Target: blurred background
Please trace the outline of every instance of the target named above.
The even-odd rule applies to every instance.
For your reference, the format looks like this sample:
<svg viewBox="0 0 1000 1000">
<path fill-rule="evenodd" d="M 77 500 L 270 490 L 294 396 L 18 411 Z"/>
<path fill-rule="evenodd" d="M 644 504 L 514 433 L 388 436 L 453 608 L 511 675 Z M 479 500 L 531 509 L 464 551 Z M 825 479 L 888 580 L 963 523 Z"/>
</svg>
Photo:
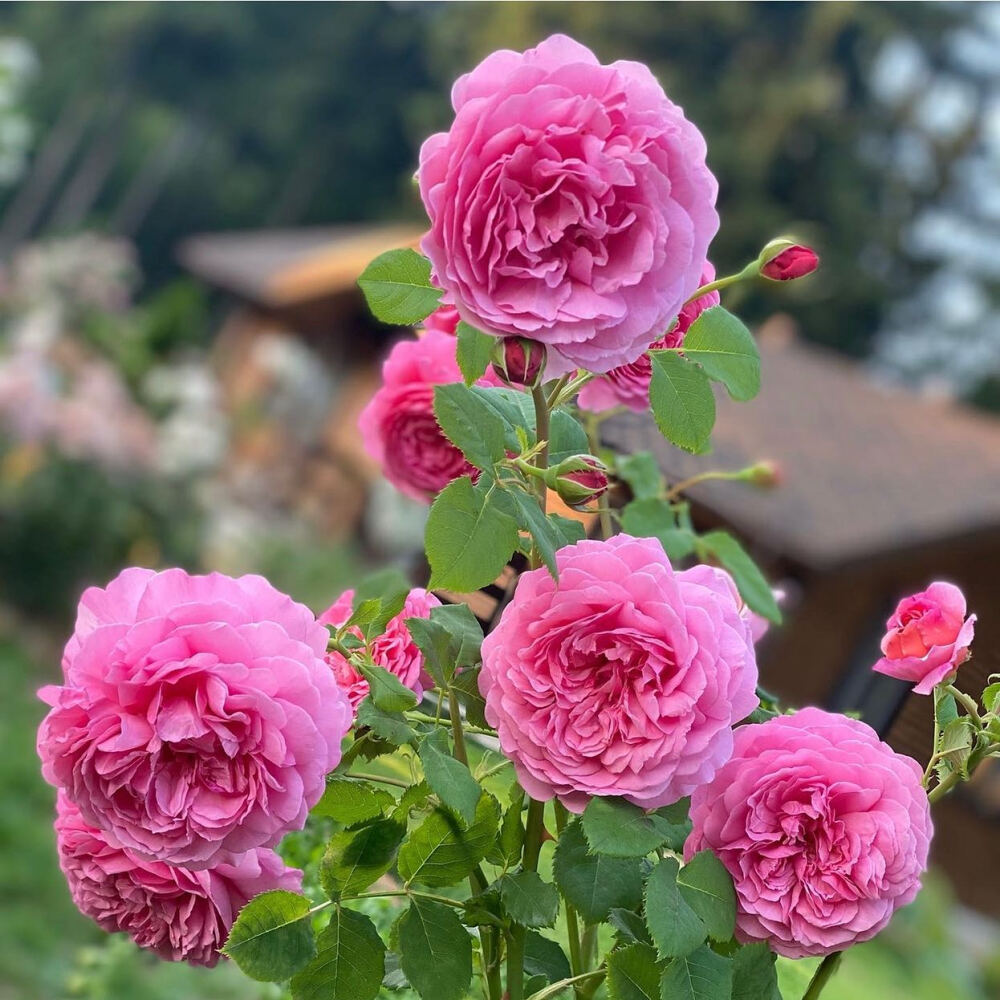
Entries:
<svg viewBox="0 0 1000 1000">
<path fill-rule="evenodd" d="M 981 619 L 974 665 L 963 674 L 971 691 L 1000 665 L 1000 3 L 532 3 L 0 3 L 0 667 L 5 693 L 0 709 L 0 998 L 270 997 L 230 968 L 207 973 L 155 964 L 76 915 L 55 861 L 51 830 L 53 794 L 39 779 L 33 733 L 43 711 L 33 692 L 55 676 L 79 591 L 131 564 L 260 572 L 319 611 L 368 567 L 409 558 L 420 546 L 423 511 L 394 494 L 359 450 L 354 418 L 377 384 L 379 356 L 395 334 L 368 321 L 353 282 L 371 256 L 419 237 L 423 215 L 411 181 L 421 139 L 450 122 L 450 82 L 495 47 L 525 48 L 558 29 L 590 45 L 602 60 L 644 60 L 705 134 L 720 187 L 721 231 L 711 253 L 720 274 L 740 268 L 769 237 L 789 231 L 818 248 L 824 264 L 815 276 L 786 287 L 739 289 L 726 301 L 756 328 L 764 356 L 764 394 L 746 409 L 721 404 L 713 464 L 737 466 L 764 456 L 779 461 L 784 485 L 765 496 L 731 484 L 694 493 L 699 521 L 732 525 L 786 592 L 787 623 L 760 650 L 764 682 L 784 697 L 860 711 L 903 751 L 926 756 L 928 706 L 870 670 L 883 622 L 895 599 L 941 575 L 962 584 Z M 937 872 L 879 942 L 853 950 L 829 997 L 980 1000 L 1000 996 L 1000 779 L 989 770 L 938 818 Z M 609 423 L 608 439 L 623 448 L 661 447 L 641 420 Z M 668 474 L 689 475 L 690 462 L 659 448 Z M 788 968 L 789 997 L 802 993 Z"/>
</svg>

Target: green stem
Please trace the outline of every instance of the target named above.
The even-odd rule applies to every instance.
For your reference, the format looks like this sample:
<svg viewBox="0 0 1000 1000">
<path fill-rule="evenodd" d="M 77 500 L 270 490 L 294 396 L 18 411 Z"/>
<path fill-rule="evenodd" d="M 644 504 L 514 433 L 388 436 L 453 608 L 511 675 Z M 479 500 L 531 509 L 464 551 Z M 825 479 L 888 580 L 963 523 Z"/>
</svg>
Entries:
<svg viewBox="0 0 1000 1000">
<path fill-rule="evenodd" d="M 964 707 L 979 729 L 982 729 L 982 722 L 978 710 L 978 705 L 972 697 L 959 690 L 953 684 L 946 684 L 943 689 L 949 693 Z"/>
<path fill-rule="evenodd" d="M 341 897 L 341 902 L 373 898 L 388 898 L 397 897 L 418 898 L 447 905 L 458 908 L 464 908 L 465 904 L 461 901 L 440 895 L 405 889 L 401 890 L 381 891 L 374 891 L 350 895 Z"/>
<path fill-rule="evenodd" d="M 461 716 L 457 697 L 453 688 L 448 688 L 448 700 L 450 720 L 454 745 L 454 758 L 468 767 L 468 757 L 465 745 L 463 729 L 463 721 Z"/>
<path fill-rule="evenodd" d="M 585 971 L 581 955 L 579 927 L 576 909 L 569 903 L 564 901 L 565 907 L 571 970 L 574 976 L 581 976 Z M 569 821 L 568 810 L 556 799 L 554 808 L 557 834 L 561 836 Z"/>
<path fill-rule="evenodd" d="M 961 781 L 961 774 L 956 771 L 949 774 L 936 786 L 928 794 L 928 800 L 932 805 L 945 797 L 951 790 L 956 785 Z"/>
<path fill-rule="evenodd" d="M 668 501 L 672 501 L 679 497 L 682 493 L 691 487 L 705 481 L 718 480 L 738 480 L 746 478 L 745 470 L 732 471 L 718 470 L 709 470 L 684 479 L 667 491 L 664 498 Z"/>
<path fill-rule="evenodd" d="M 686 305 L 713 291 L 720 290 L 744 280 L 756 277 L 759 273 L 759 262 L 756 258 L 740 272 L 717 279 L 697 289 L 685 303 Z"/>
<path fill-rule="evenodd" d="M 536 441 L 540 444 L 544 442 L 536 458 L 537 467 L 544 473 L 548 466 L 550 426 L 550 411 L 549 404 L 541 387 L 537 387 L 532 390 L 532 397 L 534 405 L 536 428 Z M 542 513 L 546 513 L 547 489 L 543 480 L 537 480 L 536 488 Z M 538 553 L 533 553 L 533 565 L 536 557 Z"/>
<path fill-rule="evenodd" d="M 591 453 L 597 455 L 600 447 L 599 420 L 598 415 L 589 413 L 583 413 L 584 423 Z M 602 538 L 609 539 L 613 533 L 613 528 L 610 510 L 606 503 L 601 503 L 598 508 L 599 521 Z"/>
<path fill-rule="evenodd" d="M 835 973 L 840 963 L 842 956 L 842 952 L 835 952 L 824 957 L 817 969 L 804 995 L 802 1000 L 818 1000 L 824 988 Z"/>
<path fill-rule="evenodd" d="M 558 995 L 569 986 L 573 986 L 577 991 L 578 995 L 592 996 L 606 976 L 606 970 L 602 968 L 564 979 L 544 988 L 533 996 L 530 1000 L 550 1000 Z M 584 982 L 588 983 L 586 991 L 582 989 Z"/>
<path fill-rule="evenodd" d="M 525 929 L 520 926 L 514 926 L 508 936 L 507 959 L 507 1000 L 524 1000 L 524 965 Z"/>
<path fill-rule="evenodd" d="M 366 743 L 369 741 L 371 734 L 367 732 L 359 738 L 356 738 L 349 748 L 343 754 L 341 758 L 340 767 L 348 767 L 358 756 Z"/>
<path fill-rule="evenodd" d="M 597 948 L 597 937 L 598 927 L 594 924 L 586 925 L 581 938 L 581 951 L 584 968 L 588 970 L 595 964 Z"/>
<path fill-rule="evenodd" d="M 409 719 L 416 722 L 421 722 L 435 725 L 452 727 L 452 723 L 450 719 L 436 719 L 435 717 L 419 712 L 409 710 L 406 714 Z M 469 732 L 483 735 L 494 736 L 496 735 L 495 731 L 471 725 L 466 722 L 463 727 L 465 732 Z"/>
<path fill-rule="evenodd" d="M 396 778 L 370 773 L 363 773 L 351 772 L 344 775 L 345 777 L 365 781 L 380 783 L 406 789 L 414 783 L 400 778 Z"/>
<path fill-rule="evenodd" d="M 544 832 L 544 803 L 529 798 L 526 823 L 522 865 L 525 870 L 536 870 Z"/>
</svg>

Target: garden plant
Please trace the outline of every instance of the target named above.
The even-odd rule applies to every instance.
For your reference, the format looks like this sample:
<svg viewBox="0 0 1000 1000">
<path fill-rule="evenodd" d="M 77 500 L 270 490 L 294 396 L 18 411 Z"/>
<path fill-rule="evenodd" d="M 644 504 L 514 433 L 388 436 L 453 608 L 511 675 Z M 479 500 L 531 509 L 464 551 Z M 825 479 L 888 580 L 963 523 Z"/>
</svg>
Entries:
<svg viewBox="0 0 1000 1000">
<path fill-rule="evenodd" d="M 50 709 L 37 739 L 45 778 L 57 788 L 59 860 L 80 910 L 164 958 L 213 966 L 224 954 L 253 979 L 286 984 L 294 1000 L 372 1000 L 384 989 L 411 989 L 427 1000 L 545 1000 L 558 996 L 628 1000 L 777 1000 L 776 958 L 823 957 L 803 999 L 819 998 L 845 949 L 875 936 L 919 890 L 932 836 L 931 807 L 1000 748 L 1000 683 L 973 699 L 952 685 L 970 650 L 975 622 L 958 587 L 938 581 L 898 604 L 872 669 L 909 681 L 934 701 L 933 753 L 927 768 L 889 748 L 865 722 L 816 708 L 784 709 L 759 686 L 754 644 L 780 616 L 778 597 L 737 539 L 724 531 L 697 532 L 684 495 L 693 480 L 667 484 L 651 454 L 610 455 L 601 443 L 600 421 L 623 408 L 646 412 L 676 448 L 709 451 L 718 384 L 741 405 L 758 394 L 761 362 L 750 331 L 720 304 L 720 292 L 738 282 L 797 280 L 817 268 L 817 254 L 789 238 L 774 239 L 739 271 L 718 278 L 707 254 L 720 222 L 703 137 L 641 63 L 603 64 L 572 39 L 555 35 L 528 52 L 496 51 L 453 86 L 454 123 L 423 144 L 417 181 L 431 224 L 420 248 L 392 251 L 371 262 L 359 282 L 378 319 L 423 330 L 394 346 L 360 427 L 367 448 L 399 490 L 430 505 L 426 528 L 427 590 L 388 572 L 359 584 L 318 617 L 259 578 L 132 568 L 84 594 L 63 661 L 64 682 L 40 692 Z M 460 599 L 509 575 L 499 615 L 485 628 Z M 768 486 L 777 470 L 764 464 L 700 474 Z M 365 908 L 374 898 L 391 900 L 398 915 L 383 934 Z"/>
</svg>

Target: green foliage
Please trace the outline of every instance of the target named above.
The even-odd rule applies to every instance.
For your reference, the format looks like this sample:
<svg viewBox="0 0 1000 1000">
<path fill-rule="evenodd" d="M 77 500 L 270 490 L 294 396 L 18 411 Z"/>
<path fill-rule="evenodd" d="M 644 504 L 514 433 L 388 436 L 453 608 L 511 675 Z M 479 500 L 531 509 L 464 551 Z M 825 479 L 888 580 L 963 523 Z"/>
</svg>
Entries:
<svg viewBox="0 0 1000 1000">
<path fill-rule="evenodd" d="M 770 950 L 765 942 L 757 942 L 739 947 L 732 956 L 732 1000 L 782 1000 L 778 986 L 775 956 Z"/>
<path fill-rule="evenodd" d="M 632 501 L 622 511 L 622 526 L 624 531 L 637 537 L 652 537 L 660 540 L 665 552 L 672 562 L 682 560 L 695 550 L 695 538 L 692 532 L 677 526 L 677 518 L 669 503 L 665 499 L 649 497 Z"/>
<path fill-rule="evenodd" d="M 460 320 L 456 330 L 457 345 L 456 350 L 456 357 L 466 385 L 471 386 L 484 375 L 489 365 L 495 348 L 498 342 L 496 338 L 482 332 Z"/>
<path fill-rule="evenodd" d="M 706 927 L 696 912 L 688 905 L 677 884 L 679 865 L 675 858 L 667 857 L 659 862 L 651 873 L 647 881 L 644 894 L 646 923 L 659 956 L 664 959 L 687 955 L 704 943 L 707 932 Z"/>
<path fill-rule="evenodd" d="M 351 825 L 381 816 L 387 807 L 394 805 L 395 801 L 392 795 L 387 791 L 357 780 L 337 775 L 329 775 L 327 779 L 325 791 L 319 802 L 311 809 L 314 815 L 328 817 L 346 825 Z"/>
<path fill-rule="evenodd" d="M 615 857 L 643 857 L 674 838 L 675 829 L 667 819 L 654 813 L 648 813 L 623 799 L 594 797 L 590 800 L 581 818 L 583 830 L 591 851 Z"/>
<path fill-rule="evenodd" d="M 662 434 L 672 443 L 689 452 L 702 453 L 709 450 L 709 441 L 715 421 L 715 401 L 709 378 L 701 368 L 671 350 L 650 351 L 652 374 L 650 385 L 650 403 L 655 420 Z"/>
<path fill-rule="evenodd" d="M 316 956 L 304 969 L 292 978 L 290 986 L 293 1000 L 373 1000 L 379 993 L 385 970 L 385 947 L 374 925 L 368 917 L 337 905 L 326 928 L 318 935 Z"/>
<path fill-rule="evenodd" d="M 414 325 L 428 316 L 437 306 L 442 292 L 430 283 L 430 262 L 422 255 L 411 249 L 398 249 L 385 252 L 374 259 L 364 270 L 357 281 L 375 318 L 387 324 L 402 326 Z"/>
<path fill-rule="evenodd" d="M 730 1000 L 732 992 L 732 961 L 716 953 L 707 947 L 702 947 L 687 955 L 672 959 L 665 969 L 660 982 L 660 1000 Z"/>
<path fill-rule="evenodd" d="M 370 729 L 377 737 L 391 744 L 398 746 L 415 743 L 418 737 L 416 730 L 409 724 L 401 713 L 383 711 L 376 706 L 370 697 L 366 697 L 359 706 L 356 718 L 356 726 Z"/>
<path fill-rule="evenodd" d="M 257 896 L 244 906 L 233 925 L 222 952 L 232 958 L 245 974 L 258 981 L 277 982 L 288 979 L 305 966 L 316 954 L 316 943 L 310 918 L 310 903 L 307 898 L 296 893 L 283 890 L 273 890 Z"/>
<path fill-rule="evenodd" d="M 760 391 L 760 356 L 753 338 L 749 331 L 739 319 L 720 306 L 714 306 L 701 313 L 684 336 L 683 353 L 686 358 L 699 364 L 710 378 L 723 384 L 733 399 L 743 401 L 752 400 Z"/>
<path fill-rule="evenodd" d="M 727 941 L 734 935 L 736 912 L 736 896 L 731 876 L 712 851 L 705 850 L 697 853 L 677 874 L 677 884 L 681 895 L 689 906 L 703 921 L 710 937 L 717 941 Z"/>
<path fill-rule="evenodd" d="M 438 423 L 451 442 L 461 450 L 470 463 L 483 470 L 489 470 L 505 459 L 507 425 L 494 409 L 485 402 L 482 396 L 460 382 L 436 386 L 434 390 L 434 412 Z"/>
<path fill-rule="evenodd" d="M 439 729 L 426 736 L 419 745 L 418 752 L 427 783 L 444 805 L 453 810 L 468 825 L 475 823 L 477 806 L 482 792 L 481 786 L 473 777 L 467 766 L 453 757 L 447 735 Z"/>
<path fill-rule="evenodd" d="M 390 819 L 374 821 L 356 830 L 348 830 L 335 834 L 329 841 L 320 866 L 320 880 L 327 895 L 333 900 L 362 892 L 390 869 L 406 831 L 405 825 Z"/>
<path fill-rule="evenodd" d="M 412 986 L 426 1000 L 461 1000 L 469 986 L 472 975 L 472 944 L 468 933 L 461 923 L 454 910 L 443 904 L 417 898 L 413 898 L 408 909 L 400 919 L 396 929 L 399 945 L 402 968 Z"/>
<path fill-rule="evenodd" d="M 456 669 L 471 666 L 479 662 L 481 644 L 483 636 L 481 626 L 466 604 L 456 604 L 432 608 L 429 618 L 407 618 L 406 624 L 411 637 L 423 655 L 426 668 L 440 688 L 445 688 L 452 682 Z"/>
<path fill-rule="evenodd" d="M 612 952 L 607 958 L 607 979 L 608 993 L 611 1000 L 660 1000 L 660 974 L 653 949 L 646 944 L 636 943 Z M 673 1000 L 668 995 L 665 1000 Z"/>
<path fill-rule="evenodd" d="M 535 871 L 522 871 L 503 875 L 499 882 L 501 900 L 504 908 L 513 921 L 527 927 L 549 927 L 554 925 L 559 907 L 559 895 L 554 885 L 544 882 Z"/>
<path fill-rule="evenodd" d="M 385 713 L 398 713 L 414 707 L 418 703 L 415 693 L 404 685 L 396 676 L 384 668 L 375 664 L 361 661 L 356 664 L 369 684 L 369 696 L 375 707 Z"/>
<path fill-rule="evenodd" d="M 664 487 L 663 476 L 656 459 L 650 452 L 639 452 L 631 454 L 616 456 L 616 468 L 618 476 L 628 484 L 636 501 L 650 498 L 658 498 L 662 495 Z"/>
<path fill-rule="evenodd" d="M 485 701 L 479 690 L 478 681 L 480 671 L 479 667 L 465 669 L 453 678 L 451 685 L 452 690 L 457 694 L 459 701 L 465 712 L 465 719 L 473 725 L 483 727 L 487 725 L 485 714 Z"/>
<path fill-rule="evenodd" d="M 469 592 L 492 582 L 503 570 L 509 558 L 517 546 L 518 534 L 513 501 L 508 493 L 482 476 L 475 486 L 467 476 L 454 479 L 438 496 L 431 507 L 426 527 L 425 546 L 431 569 L 430 588 Z"/>
<path fill-rule="evenodd" d="M 525 935 L 524 964 L 526 975 L 543 978 L 550 983 L 556 983 L 571 976 L 569 961 L 558 943 L 530 929 Z"/>
<path fill-rule="evenodd" d="M 553 874 L 560 893 L 589 923 L 597 923 L 605 920 L 612 908 L 636 909 L 641 901 L 642 885 L 640 862 L 638 858 L 623 859 L 590 853 L 581 823 L 577 820 L 565 828 L 556 847 L 553 864 Z"/>
<path fill-rule="evenodd" d="M 781 624 L 782 616 L 770 586 L 754 562 L 735 538 L 723 531 L 714 531 L 699 537 L 699 544 L 720 562 L 732 575 L 741 595 L 750 608 L 773 622 Z"/>
</svg>

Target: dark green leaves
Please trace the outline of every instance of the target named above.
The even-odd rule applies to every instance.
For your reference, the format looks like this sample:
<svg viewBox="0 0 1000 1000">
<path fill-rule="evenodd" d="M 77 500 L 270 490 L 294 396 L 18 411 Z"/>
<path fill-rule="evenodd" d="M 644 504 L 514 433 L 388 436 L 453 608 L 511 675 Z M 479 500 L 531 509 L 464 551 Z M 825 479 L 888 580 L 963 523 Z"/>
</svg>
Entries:
<svg viewBox="0 0 1000 1000">
<path fill-rule="evenodd" d="M 505 458 L 506 424 L 496 411 L 485 403 L 480 395 L 463 384 L 454 383 L 436 386 L 434 390 L 434 411 L 438 423 L 450 441 L 458 447 L 469 461 L 478 468 L 488 470 Z"/>
<path fill-rule="evenodd" d="M 679 561 L 694 552 L 695 540 L 691 532 L 678 527 L 676 517 L 668 502 L 661 498 L 648 497 L 630 502 L 623 510 L 622 525 L 624 531 L 636 537 L 653 537 L 660 541 L 668 557 L 673 561 Z"/>
<path fill-rule="evenodd" d="M 500 810 L 497 801 L 490 795 L 483 793 L 477 806 L 474 824 L 464 829 L 456 816 L 445 808 L 435 809 L 409 837 L 399 852 L 398 867 L 400 877 L 408 884 L 412 882 L 434 887 L 454 885 L 466 877 L 485 858 L 496 838 Z"/>
<path fill-rule="evenodd" d="M 684 899 L 677 885 L 679 866 L 676 860 L 668 857 L 660 861 L 649 876 L 645 891 L 645 906 L 646 922 L 661 959 L 687 955 L 705 942 L 707 930 L 697 914 Z"/>
<path fill-rule="evenodd" d="M 432 609 L 429 618 L 410 618 L 406 620 L 407 629 L 423 655 L 426 667 L 439 688 L 446 688 L 451 681 L 457 667 L 469 667 L 479 662 L 483 635 L 481 626 L 466 604 L 443 605 Z"/>
<path fill-rule="evenodd" d="M 331 899 L 336 900 L 342 895 L 352 895 L 363 891 L 389 870 L 395 857 L 397 849 L 405 834 L 405 826 L 392 820 L 379 820 L 354 831 L 343 831 L 334 835 L 328 843 L 320 868 L 320 877 L 324 890 Z"/>
<path fill-rule="evenodd" d="M 606 919 L 611 908 L 637 909 L 641 898 L 641 872 L 639 859 L 622 859 L 590 853 L 580 822 L 575 821 L 563 831 L 555 851 L 553 868 L 556 884 L 566 900 L 573 905 L 588 923 L 597 923 Z"/>
<path fill-rule="evenodd" d="M 296 893 L 283 890 L 275 890 L 258 895 L 242 908 L 229 934 L 223 953 L 231 957 L 246 975 L 258 981 L 279 982 L 289 978 L 306 965 L 316 953 L 316 944 L 310 919 L 310 903 L 307 898 Z"/>
<path fill-rule="evenodd" d="M 387 807 L 393 806 L 395 801 L 392 795 L 387 791 L 354 779 L 332 775 L 327 778 L 326 789 L 322 797 L 312 811 L 315 815 L 329 817 L 345 825 L 351 825 L 380 816 Z"/>
<path fill-rule="evenodd" d="M 782 1000 L 778 985 L 775 957 L 764 941 L 741 946 L 733 955 L 732 960 L 733 971 L 732 1000 Z"/>
<path fill-rule="evenodd" d="M 374 664 L 361 662 L 358 667 L 369 684 L 371 700 L 377 708 L 385 712 L 401 712 L 414 707 L 417 703 L 417 698 L 414 692 L 408 688 L 393 674 L 384 668 Z"/>
<path fill-rule="evenodd" d="M 373 1000 L 378 995 L 383 979 L 385 963 L 385 947 L 371 921 L 362 914 L 338 907 L 327 926 L 318 936 L 316 957 L 291 980 L 292 1000 Z"/>
<path fill-rule="evenodd" d="M 442 292 L 430 283 L 430 261 L 412 249 L 397 249 L 381 254 L 367 266 L 357 281 L 373 314 L 382 322 L 392 325 L 406 326 L 416 324 L 428 316 L 437 306 Z"/>
<path fill-rule="evenodd" d="M 424 738 L 417 749 L 427 782 L 443 804 L 453 810 L 469 825 L 474 823 L 478 804 L 482 790 L 466 766 L 452 756 L 447 736 L 442 730 L 436 730 Z"/>
<path fill-rule="evenodd" d="M 698 316 L 685 335 L 682 349 L 685 357 L 700 364 L 709 377 L 724 384 L 731 397 L 742 402 L 753 399 L 760 390 L 760 357 L 753 336 L 739 319 L 720 306 L 714 306 L 704 311 Z"/>
<path fill-rule="evenodd" d="M 729 1000 L 732 993 L 732 962 L 704 946 L 688 955 L 673 959 L 664 970 L 660 984 L 660 1000 Z"/>
<path fill-rule="evenodd" d="M 499 882 L 501 900 L 508 915 L 517 923 L 527 927 L 554 926 L 559 906 L 559 895 L 554 885 L 544 882 L 535 871 L 522 871 L 517 873 L 504 875 Z"/>
<path fill-rule="evenodd" d="M 660 1000 L 660 971 L 656 964 L 656 957 L 652 948 L 644 944 L 636 943 L 612 952 L 607 959 L 607 980 L 608 992 L 611 1000 Z"/>
<path fill-rule="evenodd" d="M 629 486 L 635 499 L 657 498 L 661 496 L 664 486 L 663 476 L 655 458 L 650 452 L 638 452 L 633 454 L 617 456 L 616 463 L 617 473 Z"/>
<path fill-rule="evenodd" d="M 474 487 L 469 477 L 461 477 L 453 481 L 438 495 L 431 509 L 426 526 L 425 545 L 431 568 L 430 588 L 470 592 L 492 582 L 503 570 L 518 541 L 518 532 L 511 496 L 483 476 Z"/>
<path fill-rule="evenodd" d="M 654 814 L 648 814 L 638 807 L 619 798 L 592 798 L 588 804 L 582 816 L 582 827 L 591 850 L 596 853 L 618 857 L 641 857 L 655 850 L 670 840 L 674 829 L 668 821 Z"/>
<path fill-rule="evenodd" d="M 483 376 L 490 363 L 494 349 L 498 342 L 496 338 L 482 332 L 461 320 L 458 325 L 456 331 L 457 346 L 456 357 L 466 385 L 470 386 Z"/>
<path fill-rule="evenodd" d="M 702 369 L 670 350 L 650 351 L 652 362 L 652 376 L 650 386 L 650 401 L 654 417 L 661 432 L 672 443 L 687 451 L 697 453 L 706 452 L 715 420 L 715 400 L 708 377 Z"/>
<path fill-rule="evenodd" d="M 728 941 L 732 936 L 735 928 L 736 898 L 731 876 L 722 864 L 710 850 L 698 852 L 681 870 L 676 879 L 681 895 L 690 908 L 696 913 L 705 925 L 710 936 L 716 941 Z"/>
<path fill-rule="evenodd" d="M 754 562 L 735 538 L 723 531 L 714 531 L 699 537 L 699 543 L 731 573 L 742 597 L 750 608 L 773 622 L 781 624 L 782 616 L 770 586 Z"/>
<path fill-rule="evenodd" d="M 364 699 L 358 708 L 356 719 L 356 726 L 369 728 L 375 736 L 397 746 L 411 743 L 416 740 L 417 734 L 401 714 L 383 711 L 373 704 L 373 700 L 369 697 Z"/>
<path fill-rule="evenodd" d="M 461 1000 L 472 981 L 472 942 L 454 910 L 443 904 L 414 898 L 396 926 L 402 968 L 409 982 L 421 997 L 436 1000 Z"/>
</svg>

